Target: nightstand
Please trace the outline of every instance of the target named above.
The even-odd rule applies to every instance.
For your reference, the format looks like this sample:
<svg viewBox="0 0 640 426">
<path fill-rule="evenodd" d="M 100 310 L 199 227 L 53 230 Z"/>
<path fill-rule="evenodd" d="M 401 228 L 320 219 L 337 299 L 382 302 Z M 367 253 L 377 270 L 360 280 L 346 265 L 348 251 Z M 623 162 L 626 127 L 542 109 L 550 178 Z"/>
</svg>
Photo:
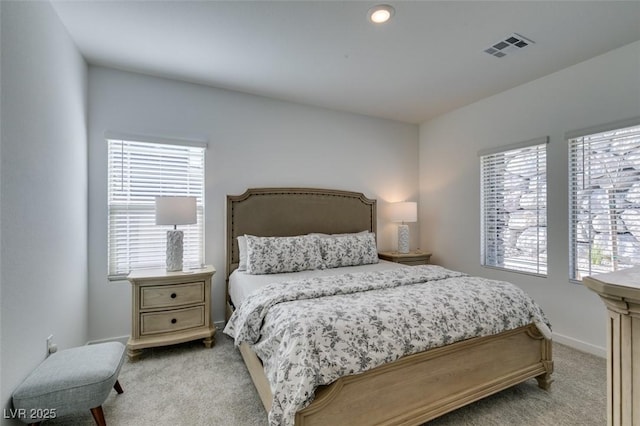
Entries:
<svg viewBox="0 0 640 426">
<path fill-rule="evenodd" d="M 133 360 L 141 355 L 142 349 L 173 344 L 202 339 L 205 346 L 209 348 L 213 346 L 216 329 L 211 320 L 210 306 L 211 302 L 211 279 L 216 270 L 212 266 L 207 266 L 201 269 L 172 272 L 163 269 L 132 271 L 127 278 L 132 286 L 132 331 L 127 346 L 128 359 Z"/>
<path fill-rule="evenodd" d="M 403 264 L 408 265 L 424 265 L 429 264 L 431 255 L 433 255 L 429 252 L 419 251 L 412 251 L 406 254 L 393 251 L 387 251 L 383 252 L 378 253 L 379 258 L 385 260 Z"/>
</svg>

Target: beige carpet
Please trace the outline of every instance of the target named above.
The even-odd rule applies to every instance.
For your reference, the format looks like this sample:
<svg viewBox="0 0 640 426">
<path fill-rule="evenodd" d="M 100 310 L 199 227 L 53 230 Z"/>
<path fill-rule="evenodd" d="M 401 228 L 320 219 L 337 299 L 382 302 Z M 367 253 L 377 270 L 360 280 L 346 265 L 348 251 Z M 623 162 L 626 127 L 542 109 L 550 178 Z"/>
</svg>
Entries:
<svg viewBox="0 0 640 426">
<path fill-rule="evenodd" d="M 124 391 L 120 396 L 113 391 L 103 406 L 108 426 L 195 425 L 237 426 L 267 425 L 266 414 L 238 351 L 234 349 L 231 339 L 218 332 L 215 347 L 208 349 L 198 342 L 148 350 L 140 361 L 124 364 L 119 379 Z M 551 392 L 540 390 L 533 379 L 429 422 L 428 426 L 476 425 L 480 426 L 503 425 L 554 426 L 561 425 L 598 426 L 606 424 L 606 360 L 554 343 L 555 374 Z M 47 425 L 94 425 L 89 411 L 76 416 L 61 418 L 43 424 Z"/>
</svg>

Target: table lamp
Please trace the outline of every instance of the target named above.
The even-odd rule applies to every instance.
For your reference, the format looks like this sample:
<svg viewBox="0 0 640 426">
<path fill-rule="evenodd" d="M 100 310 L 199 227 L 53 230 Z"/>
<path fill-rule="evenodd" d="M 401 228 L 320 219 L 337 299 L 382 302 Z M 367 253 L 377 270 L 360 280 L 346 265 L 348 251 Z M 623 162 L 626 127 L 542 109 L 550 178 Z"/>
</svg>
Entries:
<svg viewBox="0 0 640 426">
<path fill-rule="evenodd" d="M 409 243 L 409 228 L 406 222 L 417 222 L 417 202 L 398 202 L 391 204 L 391 220 L 394 222 L 402 222 L 398 227 L 398 246 L 397 251 L 404 254 L 409 253 L 410 244 Z"/>
<path fill-rule="evenodd" d="M 173 225 L 175 229 L 167 231 L 166 257 L 166 271 L 180 271 L 183 267 L 183 231 L 177 229 L 177 225 L 185 225 L 197 223 L 196 212 L 196 197 L 180 196 L 163 196 L 155 198 L 156 216 L 156 225 Z"/>
</svg>

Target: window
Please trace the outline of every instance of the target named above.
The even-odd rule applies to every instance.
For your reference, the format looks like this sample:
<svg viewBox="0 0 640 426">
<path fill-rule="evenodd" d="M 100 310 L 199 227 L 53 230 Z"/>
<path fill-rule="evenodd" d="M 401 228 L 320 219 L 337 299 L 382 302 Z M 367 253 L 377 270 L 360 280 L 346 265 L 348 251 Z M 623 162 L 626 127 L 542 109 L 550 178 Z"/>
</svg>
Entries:
<svg viewBox="0 0 640 426">
<path fill-rule="evenodd" d="M 546 185 L 546 149 L 548 138 L 542 138 L 500 149 L 481 152 L 481 241 L 481 265 L 542 275 L 546 275 L 547 270 Z"/>
<path fill-rule="evenodd" d="M 165 267 L 166 251 L 166 232 L 170 227 L 155 225 L 155 196 L 195 196 L 197 200 L 197 224 L 180 226 L 184 233 L 184 267 L 200 266 L 203 262 L 204 208 L 204 147 L 114 139 L 108 139 L 108 270 L 110 278 L 119 278 L 136 269 Z"/>
<path fill-rule="evenodd" d="M 640 119 L 636 119 L 634 125 L 629 127 L 630 122 L 613 124 L 603 128 L 575 132 L 567 137 L 569 143 L 570 269 L 570 279 L 579 280 L 588 275 L 613 271 L 640 264 Z"/>
</svg>

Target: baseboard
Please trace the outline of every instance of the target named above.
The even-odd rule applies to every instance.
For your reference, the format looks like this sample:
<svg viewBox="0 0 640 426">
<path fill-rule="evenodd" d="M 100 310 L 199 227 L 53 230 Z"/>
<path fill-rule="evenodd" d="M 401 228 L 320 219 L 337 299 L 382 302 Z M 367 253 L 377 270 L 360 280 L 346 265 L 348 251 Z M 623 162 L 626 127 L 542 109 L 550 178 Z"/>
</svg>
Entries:
<svg viewBox="0 0 640 426">
<path fill-rule="evenodd" d="M 117 341 L 126 345 L 130 336 L 128 335 L 125 336 L 115 337 L 103 339 L 87 341 L 86 345 L 96 344 L 101 343 Z M 214 323 L 218 332 L 222 332 L 226 324 L 225 321 L 214 322 Z"/>
<path fill-rule="evenodd" d="M 577 339 L 562 335 L 554 332 L 553 335 L 553 340 L 557 342 L 578 350 L 598 356 L 603 358 L 607 358 L 607 350 L 606 348 L 587 343 Z"/>
<path fill-rule="evenodd" d="M 116 341 L 126 345 L 129 338 L 129 334 L 125 336 L 115 337 L 105 339 L 95 340 L 88 341 L 86 344 L 88 345 L 101 343 L 112 342 Z"/>
</svg>

